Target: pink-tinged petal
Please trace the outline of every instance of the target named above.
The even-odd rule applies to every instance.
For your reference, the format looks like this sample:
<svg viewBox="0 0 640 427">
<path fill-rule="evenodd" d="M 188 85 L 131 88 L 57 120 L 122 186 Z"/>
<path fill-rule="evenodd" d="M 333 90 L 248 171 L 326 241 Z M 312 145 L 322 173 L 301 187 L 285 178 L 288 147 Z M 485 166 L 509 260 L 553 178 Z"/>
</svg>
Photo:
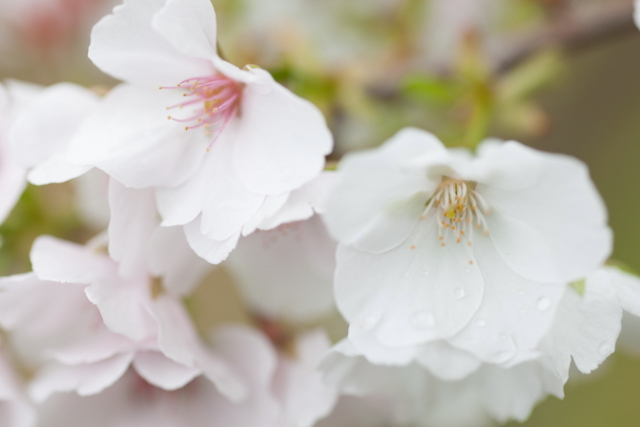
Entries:
<svg viewBox="0 0 640 427">
<path fill-rule="evenodd" d="M 373 331 L 362 328 L 359 324 L 355 324 L 349 328 L 349 336 L 348 340 L 351 348 L 351 355 L 362 355 L 370 364 L 385 366 L 406 366 L 412 363 L 415 359 L 419 346 L 390 347 L 383 344 L 378 340 Z"/>
<path fill-rule="evenodd" d="M 568 377 L 571 358 L 579 370 L 584 373 L 589 373 L 598 367 L 615 350 L 615 343 L 620 332 L 621 326 L 622 311 L 610 276 L 606 271 L 600 270 L 589 275 L 584 285 L 584 292 L 582 296 L 572 288 L 568 289 L 558 308 L 553 325 L 548 335 L 541 345 L 541 350 L 549 355 L 557 373 L 565 382 Z"/>
<path fill-rule="evenodd" d="M 163 295 L 155 299 L 152 306 L 153 312 L 158 324 L 158 340 L 160 348 L 165 356 L 187 367 L 196 368 L 212 381 L 223 395 L 236 402 L 244 398 L 248 392 L 246 387 L 234 372 L 230 371 L 229 364 L 211 351 L 205 348 L 199 339 L 196 330 L 183 306 L 171 296 Z"/>
<path fill-rule="evenodd" d="M 200 374 L 200 370 L 177 363 L 158 352 L 147 351 L 137 352 L 133 361 L 133 366 L 138 374 L 147 381 L 152 384 L 165 390 L 175 390 L 184 386 Z"/>
<path fill-rule="evenodd" d="M 151 281 L 147 278 L 134 281 L 127 281 L 115 272 L 110 275 L 105 275 L 96 279 L 85 290 L 87 298 L 98 307 L 106 326 L 112 331 L 123 335 L 135 341 L 140 341 L 155 335 L 157 326 L 147 307 L 151 298 Z"/>
<path fill-rule="evenodd" d="M 640 316 L 640 277 L 626 272 L 616 267 L 605 267 L 604 270 L 607 271 L 611 278 L 612 283 L 616 291 L 619 302 L 623 309 L 634 316 Z"/>
<path fill-rule="evenodd" d="M 306 321 L 319 318 L 332 312 L 334 308 L 332 283 L 335 266 L 335 253 L 337 244 L 332 240 L 320 218 L 317 216 L 307 221 L 283 225 L 274 230 L 257 232 L 241 239 L 236 249 L 228 258 L 228 265 L 249 305 L 254 309 L 270 317 L 279 317 L 293 321 Z"/>
<path fill-rule="evenodd" d="M 85 333 L 81 338 L 72 340 L 68 345 L 58 345 L 55 347 L 47 349 L 47 358 L 51 359 L 66 365 L 90 364 L 101 361 L 122 353 L 134 352 L 140 345 L 119 334 L 115 334 L 103 325 L 98 317 L 97 322 L 89 326 L 89 333 Z"/>
<path fill-rule="evenodd" d="M 29 172 L 27 176 L 28 181 L 35 185 L 44 185 L 52 183 L 61 183 L 79 177 L 93 168 L 90 166 L 79 166 L 69 161 L 64 154 L 59 156 L 54 156 L 33 167 Z"/>
<path fill-rule="evenodd" d="M 203 131 L 195 130 L 185 132 L 184 125 L 167 119 L 168 114 L 166 108 L 181 101 L 183 97 L 175 91 L 144 88 L 125 84 L 114 88 L 99 105 L 95 112 L 86 119 L 75 134 L 69 146 L 69 160 L 81 165 L 92 165 L 98 167 L 123 184 L 128 187 L 141 188 L 152 186 L 178 186 L 196 173 L 206 153 L 206 149 L 209 143 Z"/>
<path fill-rule="evenodd" d="M 76 130 L 84 119 L 96 109 L 100 98 L 94 93 L 80 86 L 67 83 L 61 83 L 45 89 L 41 92 L 26 106 L 20 110 L 11 128 L 10 138 L 17 156 L 23 165 L 29 167 L 37 166 L 53 157 L 60 157 L 59 163 L 64 162 L 67 147 Z M 42 170 L 39 175 L 44 178 Z"/>
<path fill-rule="evenodd" d="M 256 80 L 246 85 L 243 92 L 240 115 L 235 120 L 238 125 L 238 133 L 233 145 L 233 164 L 238 177 L 249 190 L 266 195 L 274 195 L 293 190 L 308 182 L 322 170 L 325 161 L 324 156 L 331 151 L 333 143 L 331 134 L 320 111 L 308 101 L 299 98 L 274 81 L 266 71 L 252 68 L 251 73 L 257 76 Z"/>
<path fill-rule="evenodd" d="M 162 277 L 164 288 L 173 295 L 180 296 L 190 294 L 212 268 L 212 266 L 201 258 L 197 256 L 189 246 L 182 227 L 160 227 L 155 230 L 150 243 L 151 250 L 149 263 L 151 272 L 154 276 Z"/>
<path fill-rule="evenodd" d="M 40 236 L 34 242 L 31 252 L 31 261 L 33 268 L 39 279 L 64 283 L 74 283 L 91 284 L 96 278 L 115 271 L 115 264 L 104 256 L 94 253 L 79 245 L 48 236 Z"/>
<path fill-rule="evenodd" d="M 479 267 L 484 279 L 485 292 L 481 305 L 467 326 L 451 340 L 452 344 L 469 352 L 481 360 L 488 363 L 514 365 L 537 355 L 537 346 L 550 329 L 556 315 L 556 310 L 565 292 L 565 284 L 543 283 L 533 282 L 513 272 L 498 255 L 491 241 L 480 237 L 474 241 L 474 250 Z"/>
<path fill-rule="evenodd" d="M 377 150 L 347 155 L 340 164 L 338 182 L 328 201 L 324 218 L 332 235 L 341 242 L 355 244 L 359 249 L 375 253 L 380 253 L 397 246 L 407 238 L 417 223 L 428 199 L 439 183 L 430 181 L 426 174 L 422 162 L 414 161 L 417 156 L 438 156 L 448 154 L 442 143 L 429 133 L 413 129 L 404 129 Z"/>
<path fill-rule="evenodd" d="M 155 88 L 161 85 L 175 85 L 188 78 L 212 74 L 213 68 L 210 61 L 192 57 L 176 50 L 171 43 L 153 28 L 153 16 L 164 7 L 166 2 L 162 0 L 140 1 L 126 0 L 123 5 L 117 6 L 112 14 L 105 17 L 94 26 L 91 36 L 91 44 L 89 50 L 89 58 L 104 72 L 122 80 Z M 215 20 L 212 24 L 215 32 Z"/>
<path fill-rule="evenodd" d="M 154 30 L 163 37 L 177 51 L 187 56 L 201 58 L 210 60 L 217 57 L 216 24 L 216 17 L 214 9 L 210 1 L 206 0 L 167 0 L 163 7 L 154 14 L 152 24 Z"/>
<path fill-rule="evenodd" d="M 437 341 L 423 346 L 418 350 L 416 358 L 417 362 L 428 369 L 434 376 L 444 381 L 458 381 L 468 376 L 477 370 L 481 365 L 481 360 L 466 351 L 453 347 L 445 341 Z"/>
<path fill-rule="evenodd" d="M 314 331 L 301 336 L 296 343 L 296 357 L 291 359 L 281 355 L 279 366 L 274 376 L 273 390 L 279 400 L 283 404 L 282 425 L 290 425 L 300 427 L 311 427 L 320 419 L 328 415 L 336 404 L 338 395 L 336 387 L 326 384 L 317 368 L 321 358 L 330 347 L 330 343 L 323 331 Z"/>
<path fill-rule="evenodd" d="M 235 249 L 241 234 L 239 231 L 228 239 L 220 241 L 208 238 L 200 230 L 200 218 L 199 218 L 184 226 L 184 233 L 190 246 L 196 254 L 210 263 L 214 264 L 218 264 L 226 259 L 231 252 Z"/>
<path fill-rule="evenodd" d="M 515 190 L 505 190 L 497 187 L 478 184 L 476 191 L 482 195 L 494 213 L 487 217 L 489 228 L 498 253 L 515 272 L 533 280 L 544 282 L 568 282 L 580 279 L 600 265 L 611 254 L 612 234 L 608 226 L 606 208 L 590 178 L 586 166 L 576 159 L 561 155 L 535 152 L 529 149 L 531 156 L 536 156 L 542 167 L 538 180 L 531 187 Z"/>
<path fill-rule="evenodd" d="M 133 352 L 115 356 L 97 363 L 71 366 L 56 364 L 46 365 L 37 375 L 29 387 L 29 394 L 38 403 L 45 401 L 52 393 L 59 392 L 75 391 L 80 395 L 90 395 L 99 393 L 114 383 L 125 373 L 133 358 Z"/>
<path fill-rule="evenodd" d="M 470 248 L 463 243 L 458 244 L 451 242 L 442 247 L 438 238 L 437 225 L 432 221 L 423 221 L 403 244 L 381 255 L 370 254 L 341 244 L 337 252 L 337 266 L 334 285 L 337 305 L 342 314 L 352 326 L 374 331 L 381 343 L 393 347 L 420 344 L 452 336 L 466 326 L 481 304 L 484 292 L 484 281 L 480 270 Z"/>
<path fill-rule="evenodd" d="M 270 426 L 280 425 L 277 418 L 281 409 L 272 391 L 272 380 L 276 370 L 277 358 L 276 352 L 266 338 L 258 332 L 245 327 L 237 326 L 226 326 L 217 329 L 212 338 L 212 343 L 215 350 L 246 385 L 246 397 L 241 401 L 231 401 L 227 399 L 217 399 L 212 402 L 217 416 L 213 427 L 240 426 Z"/>
<path fill-rule="evenodd" d="M 18 379 L 17 374 L 12 367 L 7 356 L 4 351 L 0 351 L 0 425 L 10 427 L 33 427 L 36 422 L 36 414 L 33 406 L 26 396 Z"/>
<path fill-rule="evenodd" d="M 137 190 L 127 188 L 112 178 L 109 184 L 109 201 L 111 216 L 108 230 L 109 236 L 109 253 L 112 259 L 119 262 L 119 271 L 122 276 L 129 278 L 143 278 L 147 276 L 149 271 L 148 259 L 150 248 L 151 237 L 159 224 L 156 211 L 155 196 L 153 189 Z"/>
</svg>

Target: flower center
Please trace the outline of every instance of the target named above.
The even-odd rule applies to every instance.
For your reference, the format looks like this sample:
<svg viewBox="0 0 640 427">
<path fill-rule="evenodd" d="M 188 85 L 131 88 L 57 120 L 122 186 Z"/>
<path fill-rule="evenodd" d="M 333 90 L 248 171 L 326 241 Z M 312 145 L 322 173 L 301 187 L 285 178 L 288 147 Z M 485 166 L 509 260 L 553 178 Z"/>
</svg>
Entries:
<svg viewBox="0 0 640 427">
<path fill-rule="evenodd" d="M 491 210 L 486 202 L 475 189 L 475 183 L 458 180 L 444 178 L 435 194 L 429 202 L 420 218 L 425 219 L 432 208 L 436 210 L 436 218 L 438 222 L 438 229 L 441 246 L 445 246 L 445 241 L 449 233 L 452 233 L 457 244 L 464 240 L 471 246 L 474 228 L 482 229 L 484 235 L 488 237 L 489 231 L 485 216 L 490 215 Z"/>
<path fill-rule="evenodd" d="M 223 75 L 217 74 L 211 76 L 199 77 L 188 79 L 181 82 L 176 86 L 168 87 L 160 87 L 160 89 L 178 89 L 187 91 L 181 95 L 186 98 L 183 102 L 167 107 L 167 110 L 180 109 L 187 107 L 192 107 L 191 116 L 177 118 L 170 115 L 167 119 L 186 124 L 185 130 L 204 128 L 206 135 L 211 135 L 212 139 L 207 151 L 211 147 L 228 123 L 236 114 L 239 107 L 243 85 Z"/>
</svg>

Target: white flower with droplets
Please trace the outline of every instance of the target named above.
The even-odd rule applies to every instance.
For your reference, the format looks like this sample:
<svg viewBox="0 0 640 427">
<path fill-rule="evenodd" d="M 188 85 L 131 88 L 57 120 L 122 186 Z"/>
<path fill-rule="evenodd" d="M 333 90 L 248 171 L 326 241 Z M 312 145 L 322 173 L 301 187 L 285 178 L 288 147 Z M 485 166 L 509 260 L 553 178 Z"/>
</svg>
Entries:
<svg viewBox="0 0 640 427">
<path fill-rule="evenodd" d="M 563 388 L 568 379 L 572 362 L 581 373 L 588 374 L 598 367 L 614 350 L 620 329 L 623 310 L 634 317 L 640 314 L 640 279 L 606 266 L 590 274 L 583 280 L 564 286 L 566 290 L 558 303 L 553 321 L 533 351 L 515 363 L 511 360 L 486 362 L 451 342 L 437 341 L 417 346 L 384 348 L 372 337 L 359 337 L 346 339 L 335 346 L 322 363 L 321 368 L 329 382 L 338 385 L 344 393 L 360 395 L 381 394 L 398 403 L 398 409 L 410 410 L 405 416 L 419 425 L 449 425 L 456 425 L 462 406 L 465 414 L 474 414 L 461 425 L 482 425 L 487 416 L 502 422 L 512 419 L 523 421 L 527 419 L 534 406 L 550 394 L 560 398 L 564 395 Z M 488 322 L 477 320 L 475 327 L 487 328 Z M 541 310 L 548 310 L 546 298 L 542 304 Z M 435 413 L 445 417 L 433 419 Z"/>
<path fill-rule="evenodd" d="M 407 128 L 378 149 L 346 156 L 340 167 L 341 179 L 327 204 L 325 218 L 330 231 L 339 242 L 335 287 L 337 306 L 350 324 L 350 337 L 371 333 L 383 345 L 397 347 L 420 344 L 442 339 L 452 339 L 484 361 L 515 360 L 533 349 L 549 327 L 566 283 L 579 279 L 599 267 L 611 251 L 611 233 L 608 227 L 606 210 L 583 164 L 574 158 L 536 151 L 515 142 L 488 141 L 481 145 L 476 156 L 465 150 L 447 150 L 431 133 Z"/>
<path fill-rule="evenodd" d="M 221 262 L 235 246 L 240 236 L 249 234 L 264 222 L 284 209 L 294 193 L 309 184 L 323 169 L 325 157 L 332 149 L 332 138 L 321 112 L 310 103 L 294 95 L 276 82 L 268 72 L 252 65 L 240 69 L 219 57 L 217 52 L 215 11 L 208 0 L 127 0 L 94 27 L 89 56 L 98 67 L 109 74 L 126 82 L 111 91 L 97 113 L 87 120 L 72 142 L 72 158 L 80 164 L 96 166 L 128 187 L 137 188 L 158 187 L 158 206 L 165 226 L 184 225 L 190 244 L 199 255 L 213 263 Z"/>
</svg>

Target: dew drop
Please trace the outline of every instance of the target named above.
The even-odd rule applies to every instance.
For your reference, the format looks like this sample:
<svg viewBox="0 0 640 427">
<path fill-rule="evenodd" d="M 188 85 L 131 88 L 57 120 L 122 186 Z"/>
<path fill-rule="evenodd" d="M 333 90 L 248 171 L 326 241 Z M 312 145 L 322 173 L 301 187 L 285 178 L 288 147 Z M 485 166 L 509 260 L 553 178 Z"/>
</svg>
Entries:
<svg viewBox="0 0 640 427">
<path fill-rule="evenodd" d="M 486 321 L 482 319 L 478 319 L 476 322 L 476 326 L 481 328 L 486 326 Z"/>
<path fill-rule="evenodd" d="M 436 321 L 434 316 L 430 313 L 425 311 L 421 311 L 414 314 L 411 319 L 411 322 L 414 327 L 418 329 L 426 329 L 431 328 L 435 325 Z"/>
<path fill-rule="evenodd" d="M 508 337 L 505 333 L 501 333 L 498 337 L 501 341 L 506 341 Z"/>
<path fill-rule="evenodd" d="M 428 270 L 424 270 L 423 273 L 424 276 L 427 277 L 428 277 L 430 273 L 429 272 Z"/>
<path fill-rule="evenodd" d="M 472 270 L 468 267 L 467 267 L 463 269 L 463 271 L 465 274 L 469 274 L 471 271 Z"/>
<path fill-rule="evenodd" d="M 604 341 L 599 345 L 598 350 L 601 354 L 609 354 L 613 352 L 613 345 L 608 341 Z"/>
<path fill-rule="evenodd" d="M 466 293 L 464 289 L 459 287 L 460 288 L 455 289 L 454 294 L 454 298 L 458 300 L 463 299 Z"/>
<path fill-rule="evenodd" d="M 523 296 L 525 293 L 526 292 L 522 289 L 521 288 L 518 292 L 519 297 L 520 296 Z"/>
<path fill-rule="evenodd" d="M 366 316 L 360 320 L 360 327 L 365 330 L 371 330 L 376 325 L 378 320 L 376 317 L 372 316 Z"/>
<path fill-rule="evenodd" d="M 541 297 L 537 302 L 537 309 L 541 311 L 546 311 L 550 308 L 552 304 L 551 300 L 547 297 Z"/>
</svg>

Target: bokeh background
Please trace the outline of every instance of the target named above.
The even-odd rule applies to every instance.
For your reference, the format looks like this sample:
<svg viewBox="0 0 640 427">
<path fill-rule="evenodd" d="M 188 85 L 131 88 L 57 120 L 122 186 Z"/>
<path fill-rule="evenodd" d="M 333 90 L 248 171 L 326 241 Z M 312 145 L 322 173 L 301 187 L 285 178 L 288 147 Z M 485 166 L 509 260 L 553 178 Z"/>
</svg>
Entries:
<svg viewBox="0 0 640 427">
<path fill-rule="evenodd" d="M 632 1 L 625 0 L 213 0 L 218 15 L 219 51 L 235 65 L 256 64 L 269 70 L 282 84 L 321 107 L 334 133 L 337 146 L 331 160 L 337 161 L 346 151 L 376 146 L 404 126 L 417 126 L 432 131 L 450 146 L 475 147 L 484 137 L 513 138 L 540 149 L 573 155 L 585 161 L 609 208 L 611 225 L 615 233 L 615 258 L 640 272 L 640 32 L 632 22 Z M 117 83 L 97 70 L 86 57 L 90 27 L 118 1 L 111 0 L 0 0 L 0 76 L 46 85 L 69 80 L 104 92 Z M 563 427 L 640 426 L 640 353 L 621 348 L 598 370 L 590 376 L 577 375 L 569 381 L 563 402 L 551 397 L 537 407 L 525 426 Z M 77 203 L 84 188 L 67 184 L 28 189 L 8 221 L 0 227 L 0 274 L 29 271 L 28 251 L 35 236 L 46 233 L 84 243 L 102 225 L 100 194 L 83 195 L 84 205 Z M 221 268 L 189 299 L 189 306 L 203 332 L 221 321 L 249 321 L 229 276 Z M 345 326 L 335 317 L 326 322 L 337 339 Z M 640 335 L 631 338 L 640 347 Z"/>
</svg>

